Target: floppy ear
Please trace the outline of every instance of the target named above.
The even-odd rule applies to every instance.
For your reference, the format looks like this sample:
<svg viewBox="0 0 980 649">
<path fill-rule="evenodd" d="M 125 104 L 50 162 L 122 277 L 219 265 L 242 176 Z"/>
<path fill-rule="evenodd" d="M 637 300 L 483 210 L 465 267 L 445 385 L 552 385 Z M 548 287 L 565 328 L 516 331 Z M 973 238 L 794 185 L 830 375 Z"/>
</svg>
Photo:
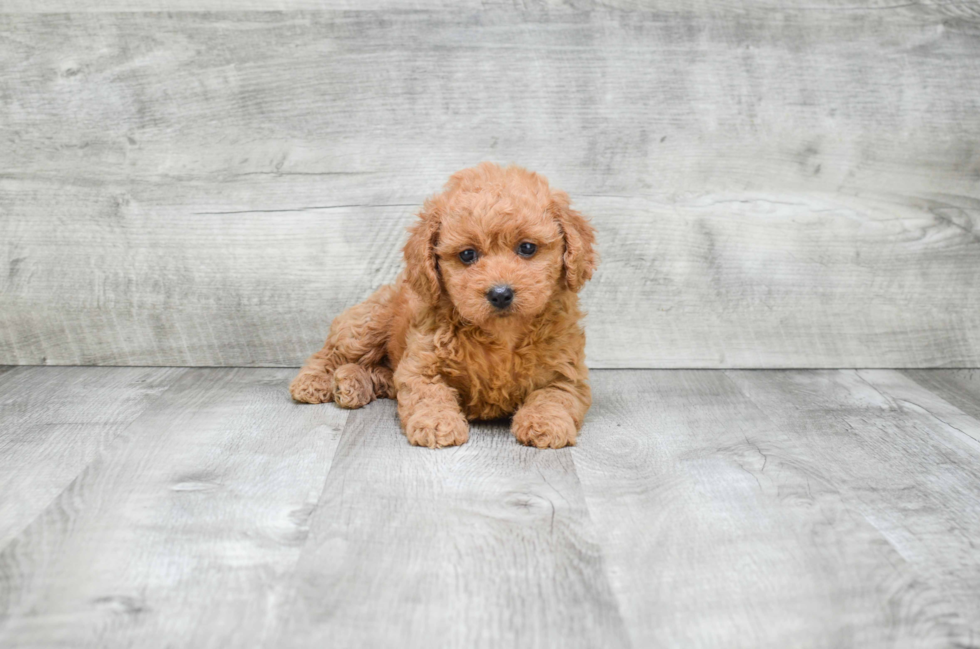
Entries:
<svg viewBox="0 0 980 649">
<path fill-rule="evenodd" d="M 552 203 L 550 208 L 554 219 L 558 222 L 563 234 L 565 245 L 564 262 L 566 283 L 570 290 L 577 292 L 592 276 L 598 264 L 598 257 L 594 249 L 595 239 L 594 229 L 584 216 L 571 208 L 569 198 L 564 192 L 557 191 L 552 193 Z"/>
<path fill-rule="evenodd" d="M 406 266 L 408 280 L 416 293 L 429 305 L 436 305 L 441 293 L 441 287 L 435 252 L 441 218 L 439 209 L 433 199 L 427 199 L 419 216 L 419 220 L 409 228 L 410 236 L 403 250 Z"/>
</svg>

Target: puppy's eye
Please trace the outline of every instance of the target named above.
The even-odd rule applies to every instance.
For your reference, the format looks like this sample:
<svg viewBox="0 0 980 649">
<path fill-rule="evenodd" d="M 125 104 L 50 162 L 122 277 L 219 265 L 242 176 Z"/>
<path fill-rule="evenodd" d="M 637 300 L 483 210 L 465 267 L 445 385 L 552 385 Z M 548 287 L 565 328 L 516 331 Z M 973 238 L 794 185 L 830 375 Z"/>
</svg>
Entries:
<svg viewBox="0 0 980 649">
<path fill-rule="evenodd" d="M 458 256 L 461 262 L 468 265 L 474 262 L 477 258 L 477 252 L 473 249 L 467 249 L 460 252 Z"/>
<path fill-rule="evenodd" d="M 530 257 L 534 255 L 538 247 L 534 243 L 528 242 L 522 242 L 518 247 L 517 251 L 520 256 L 525 257 Z"/>
</svg>

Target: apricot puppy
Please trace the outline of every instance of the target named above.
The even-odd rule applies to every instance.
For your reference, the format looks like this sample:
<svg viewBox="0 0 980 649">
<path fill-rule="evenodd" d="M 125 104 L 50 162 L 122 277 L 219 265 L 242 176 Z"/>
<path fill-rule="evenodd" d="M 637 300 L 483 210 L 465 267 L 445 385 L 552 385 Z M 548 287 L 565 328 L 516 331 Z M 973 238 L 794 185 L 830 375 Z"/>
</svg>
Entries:
<svg viewBox="0 0 980 649">
<path fill-rule="evenodd" d="M 397 398 L 402 429 L 412 444 L 434 448 L 463 444 L 468 438 L 468 420 L 491 419 L 512 415 L 511 431 L 520 442 L 542 448 L 558 448 L 574 444 L 591 400 L 584 357 L 584 341 L 577 293 L 597 268 L 593 227 L 570 204 L 567 194 L 551 189 L 544 177 L 519 167 L 486 163 L 453 174 L 443 192 L 426 200 L 404 249 L 406 268 L 393 285 L 383 286 L 365 301 L 335 318 L 324 347 L 310 358 L 289 387 L 294 400 L 309 403 L 333 401 L 343 408 L 360 408 L 376 398 Z"/>
</svg>

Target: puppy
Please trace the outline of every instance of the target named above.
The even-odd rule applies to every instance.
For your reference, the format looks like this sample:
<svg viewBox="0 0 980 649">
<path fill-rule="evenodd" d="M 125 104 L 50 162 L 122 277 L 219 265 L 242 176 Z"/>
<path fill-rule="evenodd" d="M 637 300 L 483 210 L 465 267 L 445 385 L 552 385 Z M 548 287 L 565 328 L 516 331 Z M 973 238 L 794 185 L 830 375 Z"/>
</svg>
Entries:
<svg viewBox="0 0 980 649">
<path fill-rule="evenodd" d="M 335 402 L 343 408 L 359 408 L 376 398 L 398 398 L 398 412 L 405 435 L 412 444 L 434 448 L 464 444 L 468 438 L 468 421 L 512 416 L 511 431 L 520 442 L 545 449 L 573 445 L 591 400 L 584 357 L 585 336 L 579 324 L 578 292 L 597 267 L 594 231 L 588 221 L 571 207 L 566 193 L 550 189 L 546 178 L 522 168 L 483 163 L 452 175 L 443 192 L 426 200 L 404 248 L 406 268 L 393 285 L 387 285 L 334 320 L 324 347 L 310 358 L 289 387 L 294 400 L 307 403 Z"/>
</svg>

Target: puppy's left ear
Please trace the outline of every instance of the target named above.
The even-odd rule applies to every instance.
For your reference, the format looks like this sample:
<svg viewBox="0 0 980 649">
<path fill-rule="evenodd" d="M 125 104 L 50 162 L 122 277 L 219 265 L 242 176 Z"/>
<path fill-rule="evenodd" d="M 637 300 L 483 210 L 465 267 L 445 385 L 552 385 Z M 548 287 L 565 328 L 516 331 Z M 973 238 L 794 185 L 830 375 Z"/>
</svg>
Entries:
<svg viewBox="0 0 980 649">
<path fill-rule="evenodd" d="M 578 292 L 592 276 L 598 264 L 598 256 L 594 249 L 595 241 L 595 230 L 582 214 L 570 208 L 570 200 L 565 192 L 557 191 L 552 193 L 552 202 L 550 208 L 553 217 L 558 223 L 562 231 L 565 244 L 564 263 L 566 283 L 570 290 Z"/>
</svg>

